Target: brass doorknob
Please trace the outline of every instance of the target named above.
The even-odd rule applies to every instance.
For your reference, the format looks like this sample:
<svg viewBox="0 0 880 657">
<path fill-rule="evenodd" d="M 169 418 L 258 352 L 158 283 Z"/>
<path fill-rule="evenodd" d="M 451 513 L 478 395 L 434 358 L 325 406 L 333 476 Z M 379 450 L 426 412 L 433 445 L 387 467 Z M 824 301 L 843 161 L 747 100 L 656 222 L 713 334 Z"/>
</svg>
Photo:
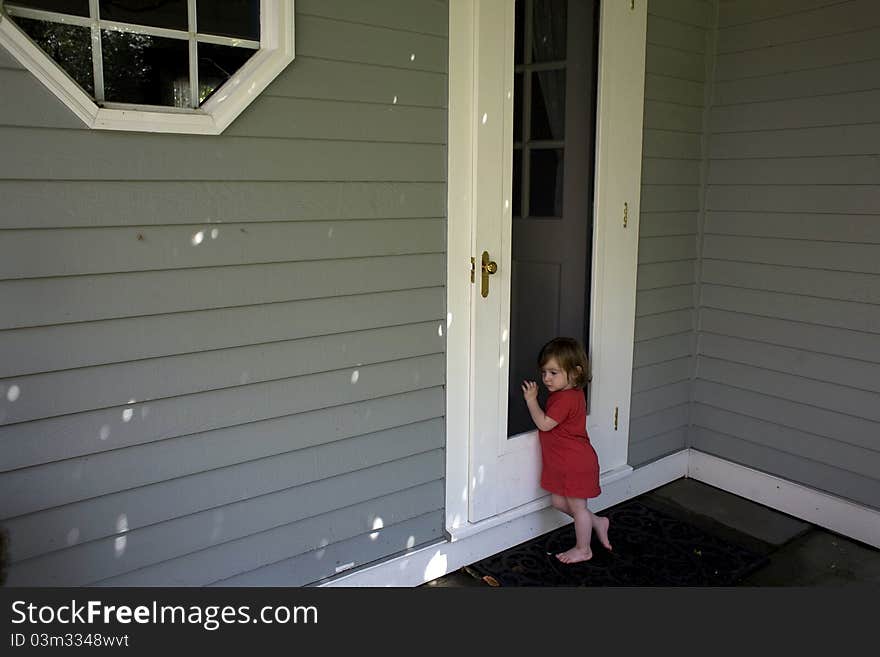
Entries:
<svg viewBox="0 0 880 657">
<path fill-rule="evenodd" d="M 485 298 L 488 296 L 489 290 L 489 274 L 495 274 L 498 270 L 498 266 L 496 262 L 490 260 L 488 252 L 484 251 L 482 254 L 481 263 L 481 268 L 482 272 L 481 277 L 481 296 Z"/>
</svg>

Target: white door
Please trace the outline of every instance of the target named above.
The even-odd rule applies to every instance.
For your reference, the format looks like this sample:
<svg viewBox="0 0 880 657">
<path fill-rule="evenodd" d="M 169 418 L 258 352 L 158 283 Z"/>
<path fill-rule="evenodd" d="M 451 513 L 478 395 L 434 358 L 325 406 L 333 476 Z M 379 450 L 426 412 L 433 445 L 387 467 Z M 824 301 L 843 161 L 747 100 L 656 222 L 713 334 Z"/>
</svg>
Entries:
<svg viewBox="0 0 880 657">
<path fill-rule="evenodd" d="M 447 421 L 447 527 L 454 537 L 465 526 L 531 510 L 546 503 L 544 492 L 538 486 L 541 460 L 535 431 L 517 432 L 518 421 L 508 403 L 521 403 L 510 377 L 511 357 L 522 360 L 523 348 L 511 350 L 511 341 L 523 340 L 530 309 L 549 333 L 574 334 L 587 344 L 592 366 L 588 431 L 599 455 L 604 480 L 628 470 L 626 463 L 634 317 L 644 71 L 645 2 L 604 2 L 600 10 L 596 142 L 587 139 L 590 152 L 581 153 L 586 123 L 575 118 L 587 81 L 572 84 L 572 78 L 591 74 L 583 70 L 590 48 L 591 3 L 574 0 L 452 0 L 450 10 L 449 243 Z M 546 43 L 532 12 L 558 17 L 561 3 L 568 46 L 531 62 L 530 43 L 516 43 L 516 12 L 529 28 L 521 33 L 525 40 L 538 36 Z M 570 303 L 555 302 L 557 323 L 546 323 L 550 295 L 580 294 L 581 313 L 562 318 Z M 533 121 L 528 89 L 540 85 L 546 125 L 529 134 Z M 565 127 L 553 117 L 548 87 L 557 90 L 565 78 Z M 542 269 L 566 284 L 531 293 L 521 280 L 539 277 Z M 567 238 L 561 226 L 579 222 L 585 239 Z M 523 114 L 514 132 L 514 102 L 525 98 Z M 588 273 L 586 288 L 574 293 L 570 281 Z M 472 276 L 463 279 L 463 258 L 473 259 Z M 531 164 L 541 168 L 543 181 L 529 177 Z M 594 189 L 592 210 L 584 201 L 591 183 Z M 581 265 L 571 256 L 573 240 L 582 257 Z M 550 246 L 536 246 L 537 235 L 548 237 Z M 515 158 L 518 164 L 516 193 L 513 184 Z M 577 322 L 586 327 L 582 335 L 576 335 Z M 548 162 L 565 162 L 554 169 Z"/>
</svg>

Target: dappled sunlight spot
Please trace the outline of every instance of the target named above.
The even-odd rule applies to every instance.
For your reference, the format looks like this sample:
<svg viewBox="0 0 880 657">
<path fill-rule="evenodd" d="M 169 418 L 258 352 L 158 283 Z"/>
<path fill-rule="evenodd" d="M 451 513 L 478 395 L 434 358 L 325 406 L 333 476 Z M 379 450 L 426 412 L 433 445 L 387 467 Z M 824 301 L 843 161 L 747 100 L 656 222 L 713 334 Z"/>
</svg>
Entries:
<svg viewBox="0 0 880 657">
<path fill-rule="evenodd" d="M 191 243 L 195 246 L 201 244 L 204 239 L 204 231 L 199 231 L 193 235 L 191 239 Z"/>
<path fill-rule="evenodd" d="M 488 120 L 488 115 L 489 114 L 485 113 L 482 115 L 481 122 L 484 125 L 486 125 Z"/>
<path fill-rule="evenodd" d="M 508 210 L 510 206 L 510 203 L 508 199 L 505 199 L 504 204 L 504 210 Z"/>
<path fill-rule="evenodd" d="M 438 551 L 433 556 L 427 565 L 424 572 L 424 581 L 428 581 L 433 580 L 446 574 L 447 570 L 447 556 Z"/>
<path fill-rule="evenodd" d="M 398 102 L 398 96 L 394 95 L 392 103 L 395 104 L 399 103 Z"/>
<path fill-rule="evenodd" d="M 503 368 L 505 361 L 505 356 L 503 355 L 501 355 L 499 359 L 499 368 Z"/>
<path fill-rule="evenodd" d="M 409 559 L 404 559 L 404 560 L 400 562 L 399 566 L 398 566 L 400 571 L 405 571 L 409 565 Z"/>
<path fill-rule="evenodd" d="M 127 537 L 123 535 L 116 538 L 114 542 L 114 548 L 116 557 L 119 558 L 124 554 L 127 543 Z M 122 513 L 117 517 L 116 524 L 116 529 L 117 533 L 123 534 L 128 531 L 129 527 L 128 519 L 126 514 Z"/>
<path fill-rule="evenodd" d="M 443 335 L 443 327 L 442 322 L 439 326 L 438 324 L 438 336 L 442 337 Z"/>
<path fill-rule="evenodd" d="M 415 61 L 416 57 L 415 53 L 411 53 L 410 56 L 410 61 Z"/>
<path fill-rule="evenodd" d="M 109 425 L 103 425 L 99 431 L 99 436 L 100 440 L 105 441 L 109 438 L 111 431 Z"/>
<path fill-rule="evenodd" d="M 467 486 L 466 486 L 462 488 L 461 499 L 463 501 L 467 501 Z"/>
<path fill-rule="evenodd" d="M 352 384 L 356 384 L 359 378 L 359 370 L 354 370 L 351 375 L 351 379 L 350 379 Z"/>
<path fill-rule="evenodd" d="M 459 514 L 455 514 L 452 519 L 452 526 L 453 528 L 457 528 L 461 526 L 461 517 Z"/>
<path fill-rule="evenodd" d="M 451 325 L 453 321 L 453 315 L 450 311 L 447 315 L 447 327 L 448 329 Z"/>
<path fill-rule="evenodd" d="M 380 516 L 374 519 L 372 529 L 377 530 L 381 530 L 384 526 L 384 522 Z M 377 539 L 380 533 L 379 531 L 375 531 L 370 534 L 370 539 L 374 541 Z"/>
<path fill-rule="evenodd" d="M 329 544 L 329 540 L 323 537 L 319 543 L 319 549 L 316 554 L 317 559 L 322 559 L 326 552 L 326 548 Z"/>
<path fill-rule="evenodd" d="M 21 390 L 18 385 L 11 385 L 6 393 L 6 397 L 9 402 L 13 402 L 17 401 L 20 396 Z"/>
<path fill-rule="evenodd" d="M 133 416 L 133 409 L 129 408 L 128 408 L 123 411 L 122 416 L 122 420 L 127 423 L 130 422 Z"/>
<path fill-rule="evenodd" d="M 334 228 L 332 227 L 330 227 L 327 234 L 328 239 L 332 239 L 334 232 Z"/>
<path fill-rule="evenodd" d="M 512 94 L 511 91 L 508 90 L 506 95 L 508 100 L 510 100 L 512 98 Z"/>
<path fill-rule="evenodd" d="M 509 333 L 507 329 L 502 330 L 502 335 L 501 337 L 502 343 L 506 343 L 509 336 Z"/>
<path fill-rule="evenodd" d="M 472 477 L 471 484 L 471 490 L 475 490 L 477 484 L 476 477 Z"/>
<path fill-rule="evenodd" d="M 66 542 L 68 546 L 73 545 L 77 543 L 79 538 L 80 532 L 78 528 L 71 528 L 67 534 L 66 538 Z"/>
<path fill-rule="evenodd" d="M 415 538 L 412 534 L 407 538 L 406 545 L 407 549 L 410 549 L 414 547 L 415 543 Z"/>
<path fill-rule="evenodd" d="M 480 465 L 478 469 L 478 478 L 479 484 L 483 484 L 485 480 L 485 467 L 486 466 Z"/>
<path fill-rule="evenodd" d="M 216 240 L 218 238 L 220 230 L 215 228 L 211 230 L 211 238 L 212 240 Z"/>
</svg>

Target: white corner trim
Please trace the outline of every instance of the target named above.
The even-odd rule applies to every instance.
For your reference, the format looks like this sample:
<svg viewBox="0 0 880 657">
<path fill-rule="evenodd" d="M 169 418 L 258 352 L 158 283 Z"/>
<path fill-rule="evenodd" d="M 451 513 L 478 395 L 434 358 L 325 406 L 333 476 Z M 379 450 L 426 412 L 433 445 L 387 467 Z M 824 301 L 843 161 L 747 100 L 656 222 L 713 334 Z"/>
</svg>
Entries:
<svg viewBox="0 0 880 657">
<path fill-rule="evenodd" d="M 437 543 L 321 583 L 320 587 L 408 587 L 417 586 L 555 529 L 570 522 L 570 518 L 551 508 L 545 507 L 506 521 L 499 522 L 484 530 L 456 540 Z M 687 449 L 620 476 L 610 472 L 603 482 L 603 494 L 590 502 L 590 509 L 599 511 L 685 476 L 688 462 Z"/>
<path fill-rule="evenodd" d="M 880 548 L 880 511 L 850 501 L 830 494 L 689 448 L 688 476 L 697 480 L 793 516 L 805 521 Z"/>
<path fill-rule="evenodd" d="M 220 134 L 242 113 L 294 58 L 295 47 L 294 24 L 294 0 L 261 0 L 261 49 L 198 110 L 183 112 L 177 110 L 164 112 L 160 109 L 122 109 L 98 107 L 90 96 L 35 44 L 4 14 L 0 11 L 0 44 L 54 94 L 89 128 L 147 132 L 197 134 Z"/>
</svg>

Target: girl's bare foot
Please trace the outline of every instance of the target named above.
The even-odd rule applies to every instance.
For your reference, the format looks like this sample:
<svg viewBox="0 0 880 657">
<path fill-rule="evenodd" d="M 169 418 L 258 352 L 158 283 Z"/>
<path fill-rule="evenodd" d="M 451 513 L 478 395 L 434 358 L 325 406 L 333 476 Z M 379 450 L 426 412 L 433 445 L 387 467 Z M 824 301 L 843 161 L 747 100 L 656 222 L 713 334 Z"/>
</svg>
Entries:
<svg viewBox="0 0 880 657">
<path fill-rule="evenodd" d="M 594 524 L 593 528 L 601 543 L 607 550 L 611 551 L 612 549 L 608 537 L 608 532 L 610 524 L 610 520 L 606 517 L 596 516 L 596 521 Z"/>
<path fill-rule="evenodd" d="M 592 557 L 592 552 L 590 549 L 582 550 L 576 547 L 574 547 L 565 552 L 555 555 L 558 560 L 563 563 L 576 563 L 590 560 Z"/>
</svg>

